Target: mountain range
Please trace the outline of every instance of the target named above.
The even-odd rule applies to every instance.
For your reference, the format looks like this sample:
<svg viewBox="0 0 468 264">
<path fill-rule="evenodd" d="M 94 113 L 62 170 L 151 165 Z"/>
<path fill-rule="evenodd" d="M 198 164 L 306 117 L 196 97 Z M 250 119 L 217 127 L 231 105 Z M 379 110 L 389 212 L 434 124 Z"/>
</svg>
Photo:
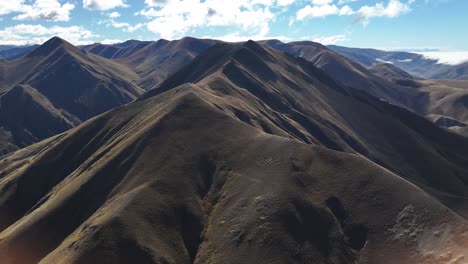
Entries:
<svg viewBox="0 0 468 264">
<path fill-rule="evenodd" d="M 96 55 L 86 52 L 59 38 L 53 38 L 24 56 L 12 61 L 0 62 L 0 102 L 0 124 L 2 128 L 1 133 L 1 152 L 5 153 L 26 146 L 62 132 L 90 118 L 116 107 L 130 102 L 144 91 L 134 84 L 137 76 L 133 71 L 124 66 Z"/>
<path fill-rule="evenodd" d="M 149 42 L 131 41 L 116 45 L 95 44 L 80 49 L 61 39 L 54 38 L 19 59 L 0 63 L 1 98 L 0 118 L 7 144 L 15 146 L 5 152 L 26 146 L 0 158 L 0 263 L 332 263 L 462 263 L 468 256 L 468 140 L 465 129 L 467 122 L 467 82 L 462 80 L 433 80 L 416 77 L 393 64 L 382 64 L 366 67 L 318 43 L 308 42 L 283 43 L 275 40 L 235 43 L 187 38 L 181 40 Z M 36 136 L 27 141 L 24 134 Z"/>
</svg>

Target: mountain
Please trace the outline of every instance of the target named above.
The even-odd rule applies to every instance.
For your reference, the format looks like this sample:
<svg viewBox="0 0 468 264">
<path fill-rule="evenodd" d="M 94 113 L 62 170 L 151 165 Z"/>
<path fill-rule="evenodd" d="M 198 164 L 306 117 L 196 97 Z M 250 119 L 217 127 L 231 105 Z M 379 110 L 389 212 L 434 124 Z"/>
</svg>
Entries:
<svg viewBox="0 0 468 264">
<path fill-rule="evenodd" d="M 432 79 L 445 79 L 464 80 L 468 80 L 468 62 L 457 65 L 456 65 L 444 70 L 440 71 L 436 73 L 431 76 Z"/>
<path fill-rule="evenodd" d="M 391 51 L 385 51 L 373 49 L 353 48 L 344 47 L 333 45 L 329 45 L 328 48 L 354 61 L 359 63 L 365 67 L 369 67 L 383 63 L 390 63 L 399 68 L 415 76 L 425 78 L 430 78 L 434 73 L 448 69 L 452 66 L 440 63 L 436 60 L 424 57 L 423 55 L 409 52 Z"/>
<path fill-rule="evenodd" d="M 347 86 L 355 89 L 362 90 L 378 98 L 385 100 L 394 104 L 411 110 L 421 115 L 425 115 L 425 96 L 415 89 L 410 89 L 393 82 L 382 76 L 376 75 L 358 63 L 351 60 L 341 55 L 318 43 L 307 41 L 284 43 L 277 40 L 268 40 L 260 42 L 275 49 L 286 52 L 294 56 L 303 58 L 311 62 L 317 67 L 321 69 L 338 81 Z"/>
<path fill-rule="evenodd" d="M 14 60 L 23 56 L 30 52 L 39 46 L 40 45 L 33 45 L 29 46 L 11 46 L 0 49 L 0 59 L 11 60 L 9 61 Z"/>
<path fill-rule="evenodd" d="M 115 59 L 128 57 L 139 50 L 153 43 L 152 41 L 147 41 L 129 40 L 124 42 L 115 44 L 108 45 L 104 44 L 97 43 L 89 45 L 82 46 L 81 48 L 87 51 L 100 56 L 110 59 Z"/>
<path fill-rule="evenodd" d="M 375 74 L 386 78 L 391 80 L 400 79 L 415 79 L 412 75 L 397 67 L 392 64 L 388 63 L 384 63 L 382 64 L 378 64 L 373 66 L 369 68 L 370 72 L 374 73 Z"/>
<path fill-rule="evenodd" d="M 26 146 L 62 132 L 90 118 L 116 107 L 129 103 L 142 93 L 141 89 L 132 83 L 139 77 L 125 66 L 86 52 L 59 38 L 53 38 L 26 55 L 16 60 L 7 62 L 0 62 L 0 87 L 2 104 L 0 106 L 0 125 L 2 129 L 2 139 L 7 139 L 0 144 L 10 147 L 0 150 L 0 153 L 4 153 L 13 149 Z M 32 118 L 37 110 L 42 118 Z M 21 121 L 12 120 L 14 112 L 14 118 L 21 117 Z M 51 125 L 45 127 L 45 123 Z"/>
<path fill-rule="evenodd" d="M 217 40 L 199 39 L 187 37 L 182 39 L 173 41 L 161 40 L 152 43 L 142 48 L 130 56 L 116 60 L 121 63 L 135 70 L 140 77 L 141 78 L 137 84 L 141 87 L 148 89 L 152 88 L 158 83 L 166 78 L 170 75 L 175 72 L 188 63 L 200 54 L 218 42 Z"/>
<path fill-rule="evenodd" d="M 433 263 L 462 261 L 466 257 L 468 158 L 468 139 L 442 129 L 421 117 L 355 89 L 345 87 L 308 61 L 249 41 L 244 44 L 216 44 L 131 104 L 109 111 L 69 131 L 13 153 L 0 161 L 0 259 L 2 263 L 333 263 Z"/>
<path fill-rule="evenodd" d="M 299 42 L 283 43 L 277 40 L 270 40 L 261 42 L 273 48 L 287 52 L 297 57 L 301 57 L 311 62 L 316 66 L 323 70 L 336 80 L 349 87 L 364 91 L 376 97 L 410 110 L 435 122 L 439 125 L 466 136 L 468 135 L 468 120 L 465 114 L 468 110 L 468 105 L 464 104 L 468 82 L 457 82 L 424 80 L 414 77 L 392 64 L 376 65 L 367 69 L 355 62 L 335 52 L 320 44 L 312 42 Z M 396 78 L 390 78 L 394 74 Z"/>
<path fill-rule="evenodd" d="M 96 44 L 82 47 L 86 50 L 97 55 L 112 59 L 116 62 L 135 70 L 139 77 L 137 85 L 147 90 L 152 88 L 158 83 L 187 64 L 197 56 L 220 41 L 207 39 L 199 39 L 188 37 L 178 40 L 170 41 L 162 39 L 157 41 L 144 41 L 130 40 L 122 43 L 111 45 Z"/>
<path fill-rule="evenodd" d="M 463 135 L 468 135 L 468 115 L 466 114 L 468 107 L 468 81 L 446 80 L 431 80 L 417 79 L 400 69 L 396 68 L 393 64 L 379 64 L 368 69 L 375 74 L 386 78 L 396 84 L 416 89 L 422 94 L 428 95 L 425 103 L 426 107 L 425 112 L 426 117 L 438 125 L 449 129 Z"/>
</svg>

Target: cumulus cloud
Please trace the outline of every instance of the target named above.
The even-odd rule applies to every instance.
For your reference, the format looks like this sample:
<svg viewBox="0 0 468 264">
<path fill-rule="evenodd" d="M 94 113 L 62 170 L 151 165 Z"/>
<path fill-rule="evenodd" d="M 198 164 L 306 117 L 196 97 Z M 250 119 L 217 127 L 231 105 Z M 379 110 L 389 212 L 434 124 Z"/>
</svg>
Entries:
<svg viewBox="0 0 468 264">
<path fill-rule="evenodd" d="M 331 4 L 334 0 L 312 0 L 312 4 L 317 5 L 327 5 Z"/>
<path fill-rule="evenodd" d="M 360 8 L 358 12 L 361 16 L 368 17 L 380 17 L 384 16 L 389 17 L 395 17 L 399 16 L 399 15 L 407 12 L 411 10 L 408 4 L 403 3 L 398 0 L 390 0 L 386 7 L 382 2 L 372 6 L 364 6 Z"/>
<path fill-rule="evenodd" d="M 112 9 L 118 7 L 128 7 L 124 0 L 83 0 L 83 7 L 87 9 L 96 10 L 107 10 Z"/>
<path fill-rule="evenodd" d="M 354 22 L 364 21 L 364 23 L 368 23 L 368 18 L 379 17 L 385 17 L 392 18 L 397 17 L 410 11 L 411 11 L 410 5 L 412 2 L 411 0 L 407 3 L 403 3 L 399 0 L 389 0 L 386 6 L 381 2 L 376 4 L 372 6 L 362 6 L 357 12 L 357 16 Z"/>
<path fill-rule="evenodd" d="M 331 5 L 324 2 L 320 5 L 313 5 L 315 6 L 308 5 L 301 9 L 297 11 L 296 18 L 298 20 L 303 20 L 308 18 L 312 18 L 325 17 L 331 15 L 350 15 L 354 14 L 354 12 L 351 7 L 350 7 L 346 5 L 341 7 L 337 7 L 335 4 Z"/>
<path fill-rule="evenodd" d="M 338 5 L 342 5 L 345 4 L 360 1 L 358 0 L 339 0 L 338 3 Z"/>
<path fill-rule="evenodd" d="M 296 12 L 296 20 L 302 20 L 312 18 L 324 17 L 332 15 L 348 16 L 349 15 L 356 15 L 354 23 L 363 21 L 366 26 L 369 22 L 369 19 L 375 17 L 383 17 L 394 18 L 411 11 L 410 5 L 415 2 L 411 0 L 404 2 L 400 0 L 388 0 L 386 5 L 382 2 L 377 3 L 374 5 L 365 5 L 354 10 L 348 5 L 343 4 L 360 1 L 358 0 L 339 0 L 335 5 L 333 0 L 312 0 L 312 5 L 307 5 Z"/>
<path fill-rule="evenodd" d="M 25 0 L 13 0 L 9 1 L 0 1 L 0 15 L 4 15 L 12 13 L 21 12 L 23 11 L 25 4 L 24 5 Z"/>
<path fill-rule="evenodd" d="M 294 3 L 294 0 L 242 0 L 230 1 L 208 0 L 203 1 L 199 0 L 145 0 L 147 8 L 137 13 L 152 20 L 147 23 L 147 28 L 151 31 L 158 34 L 163 38 L 172 39 L 180 37 L 194 29 L 200 27 L 236 27 L 243 31 L 249 32 L 252 34 L 264 36 L 269 32 L 271 22 L 275 19 L 278 10 Z"/>
<path fill-rule="evenodd" d="M 80 26 L 74 26 L 64 27 L 58 26 L 46 27 L 41 25 L 23 24 L 18 24 L 18 25 L 7 27 L 0 31 L 0 45 L 22 45 L 39 44 L 44 42 L 54 36 L 60 37 L 77 45 L 89 44 L 94 42 L 93 39 L 99 36 L 94 34 L 90 31 Z"/>
<path fill-rule="evenodd" d="M 18 14 L 12 18 L 18 20 L 36 20 L 59 21 L 69 21 L 71 12 L 75 7 L 75 5 L 69 2 L 62 3 L 58 0 L 37 0 L 33 1 L 17 0 L 12 0 L 8 1 L 0 1 L 0 15 L 6 15 L 11 13 Z"/>
<path fill-rule="evenodd" d="M 121 14 L 117 12 L 113 12 L 107 15 L 109 16 L 107 17 L 112 18 L 117 18 L 121 16 Z"/>
</svg>

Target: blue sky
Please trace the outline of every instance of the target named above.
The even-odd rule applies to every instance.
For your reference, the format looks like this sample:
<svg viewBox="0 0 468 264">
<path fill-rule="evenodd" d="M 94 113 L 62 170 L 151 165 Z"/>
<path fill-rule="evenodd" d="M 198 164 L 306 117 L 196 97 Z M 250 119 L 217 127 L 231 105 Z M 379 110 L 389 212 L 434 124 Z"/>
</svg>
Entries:
<svg viewBox="0 0 468 264">
<path fill-rule="evenodd" d="M 75 44 L 83 44 L 97 42 L 111 43 L 131 39 L 153 40 L 161 38 L 176 39 L 187 36 L 216 38 L 231 41 L 277 38 L 284 41 L 305 40 L 312 40 L 324 43 L 356 47 L 370 47 L 390 50 L 399 49 L 440 49 L 446 51 L 468 51 L 468 1 L 462 0 L 234 0 L 56 0 L 0 0 L 0 44 L 11 44 L 15 45 L 41 43 L 55 34 Z"/>
</svg>

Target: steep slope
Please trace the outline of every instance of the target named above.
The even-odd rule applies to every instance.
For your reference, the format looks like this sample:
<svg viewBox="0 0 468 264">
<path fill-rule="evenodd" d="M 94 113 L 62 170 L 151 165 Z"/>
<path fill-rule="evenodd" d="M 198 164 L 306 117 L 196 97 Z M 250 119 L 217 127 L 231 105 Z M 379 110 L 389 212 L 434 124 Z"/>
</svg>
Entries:
<svg viewBox="0 0 468 264">
<path fill-rule="evenodd" d="M 127 103 L 135 99 L 143 91 L 131 83 L 139 77 L 126 67 L 84 51 L 59 38 L 52 38 L 35 50 L 15 61 L 0 63 L 0 90 L 8 95 L 4 100 L 20 103 L 14 108 L 19 112 L 9 112 L 9 115 L 25 116 L 24 111 L 30 110 L 23 96 L 38 98 L 31 98 L 32 102 L 46 102 L 47 106 L 42 109 L 52 111 L 47 115 L 54 118 L 61 118 L 61 126 L 52 126 L 46 134 L 42 133 L 34 134 L 35 129 L 29 131 L 31 140 L 13 140 L 22 143 L 16 146 L 21 148 L 24 144 L 38 141 L 62 132 L 70 127 L 113 108 Z M 39 125 L 32 119 L 26 119 L 22 121 L 33 123 L 22 123 L 21 126 L 30 127 Z M 7 130 L 6 133 L 13 133 L 11 138 L 23 138 L 23 136 L 15 135 L 13 131 Z M 27 89 L 12 89 L 19 85 L 29 85 Z M 4 129 L 12 126 L 4 123 Z M 17 144 L 9 141 L 3 144 Z M 63 113 L 57 116 L 58 112 Z"/>
<path fill-rule="evenodd" d="M 318 43 L 307 41 L 284 43 L 274 40 L 261 42 L 275 49 L 287 52 L 294 56 L 303 58 L 311 62 L 317 67 L 323 70 L 335 79 L 345 85 L 357 89 L 362 90 L 374 96 L 388 101 L 392 103 L 411 110 L 419 114 L 423 113 L 426 99 L 424 95 L 413 89 L 408 89 L 372 73 L 364 67 L 357 63 L 337 53 Z"/>
<path fill-rule="evenodd" d="M 30 46 L 16 46 L 0 50 L 0 59 L 4 59 L 8 61 L 14 60 L 23 56 L 35 49 L 40 45 L 32 45 Z"/>
<path fill-rule="evenodd" d="M 11 154 L 0 161 L 0 263 L 334 263 L 442 263 L 462 261 L 467 257 L 468 139 L 449 132 L 410 112 L 370 96 L 358 90 L 346 88 L 309 62 L 249 41 L 243 45 L 217 44 L 136 101 L 94 118 L 69 131 Z"/>
<path fill-rule="evenodd" d="M 382 64 L 378 64 L 373 66 L 369 68 L 370 71 L 375 74 L 386 78 L 391 80 L 398 79 L 414 79 L 414 77 L 408 73 L 403 70 L 398 68 L 392 64 L 386 63 Z"/>
<path fill-rule="evenodd" d="M 468 165 L 457 159 L 467 155 L 461 146 L 468 143 L 468 139 L 452 134 L 409 112 L 371 97 L 357 90 L 344 88 L 321 70 L 304 60 L 260 46 L 254 42 L 249 42 L 243 45 L 220 44 L 198 57 L 191 63 L 164 81 L 154 89 L 146 93 L 140 100 L 157 95 L 185 83 L 195 83 L 208 90 L 212 90 L 216 94 L 230 99 L 236 107 L 217 105 L 237 118 L 270 133 L 295 138 L 303 142 L 320 145 L 336 150 L 359 153 L 389 169 L 416 182 L 447 191 L 465 195 L 464 187 L 458 190 L 445 176 L 441 176 L 440 171 L 451 172 L 456 182 L 465 182 L 464 175 Z M 433 161 L 435 166 L 431 168 L 426 163 L 416 158 L 422 156 Z M 449 157 L 442 153 L 452 153 Z"/>
<path fill-rule="evenodd" d="M 381 64 L 368 69 L 375 74 L 382 76 L 399 85 L 418 89 L 419 92 L 427 95 L 427 106 L 425 112 L 425 116 L 439 126 L 444 127 L 463 135 L 468 136 L 468 117 L 467 113 L 468 105 L 468 81 L 444 80 L 429 80 L 415 79 L 414 77 L 390 64 Z"/>
<path fill-rule="evenodd" d="M 170 75 L 178 70 L 204 51 L 215 44 L 220 41 L 205 39 L 198 39 L 187 37 L 182 39 L 173 41 L 161 40 L 152 43 L 140 49 L 128 57 L 124 57 L 116 60 L 118 62 L 128 66 L 137 72 L 141 79 L 137 82 L 139 86 L 148 89 L 152 88 L 158 83 L 166 78 Z"/>
<path fill-rule="evenodd" d="M 271 40 L 262 42 L 276 49 L 284 51 L 298 57 L 302 57 L 312 62 L 335 79 L 348 86 L 357 89 L 363 90 L 377 97 L 410 110 L 433 121 L 440 126 L 449 128 L 463 135 L 468 135 L 467 130 L 464 125 L 467 121 L 463 113 L 468 112 L 467 105 L 458 103 L 452 104 L 455 102 L 463 102 L 465 93 L 462 89 L 467 86 L 467 84 L 451 82 L 424 81 L 415 79 L 400 70 L 393 65 L 387 65 L 386 69 L 379 68 L 380 73 L 374 69 L 366 69 L 360 65 L 336 53 L 317 43 L 311 42 L 294 42 L 285 44 L 279 41 Z M 389 78 L 385 76 L 384 71 L 388 76 L 388 71 L 393 71 L 393 74 L 398 74 L 402 78 Z M 449 86 L 453 83 L 453 87 Z M 390 66 L 392 70 L 388 69 Z"/>
<path fill-rule="evenodd" d="M 59 132 L 69 129 L 79 124 L 79 120 L 70 115 L 66 112 L 55 108 L 49 100 L 29 85 L 19 85 L 0 96 L 0 125 L 4 134 L 3 138 L 8 136 L 9 140 L 2 140 L 2 144 L 7 144 L 7 146 L 2 146 L 1 149 L 4 154 L 19 147 L 25 147 L 41 140 L 55 135 Z"/>
<path fill-rule="evenodd" d="M 92 120 L 69 132 L 19 151 L 0 162 L 2 173 L 0 214 L 3 230 L 0 234 L 0 260 L 4 263 L 156 263 L 354 263 L 433 263 L 450 250 L 449 259 L 460 258 L 466 245 L 459 238 L 467 229 L 466 222 L 422 190 L 379 166 L 361 157 L 302 144 L 297 141 L 266 134 L 224 113 L 217 106 L 231 102 L 195 85 L 182 85 L 157 96 L 109 112 Z M 431 244 L 421 241 L 420 236 L 431 240 Z"/>
<path fill-rule="evenodd" d="M 82 46 L 81 48 L 87 51 L 100 56 L 110 59 L 126 58 L 132 55 L 141 49 L 153 43 L 152 41 L 147 41 L 129 40 L 124 42 L 115 44 L 108 45 L 104 44 L 97 43 L 90 45 Z"/>
<path fill-rule="evenodd" d="M 445 79 L 464 80 L 468 80 L 468 61 L 467 63 L 463 63 L 459 65 L 456 65 L 444 70 L 437 72 L 430 77 L 433 79 Z"/>
<path fill-rule="evenodd" d="M 415 76 L 427 78 L 437 72 L 450 68 L 450 65 L 440 63 L 436 60 L 427 58 L 420 54 L 407 52 L 389 51 L 385 51 L 373 49 L 354 48 L 342 47 L 341 46 L 329 45 L 328 48 L 354 61 L 359 63 L 365 67 L 371 67 L 377 64 L 381 64 L 382 62 L 391 63 L 395 66 L 406 71 Z"/>
</svg>

